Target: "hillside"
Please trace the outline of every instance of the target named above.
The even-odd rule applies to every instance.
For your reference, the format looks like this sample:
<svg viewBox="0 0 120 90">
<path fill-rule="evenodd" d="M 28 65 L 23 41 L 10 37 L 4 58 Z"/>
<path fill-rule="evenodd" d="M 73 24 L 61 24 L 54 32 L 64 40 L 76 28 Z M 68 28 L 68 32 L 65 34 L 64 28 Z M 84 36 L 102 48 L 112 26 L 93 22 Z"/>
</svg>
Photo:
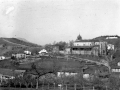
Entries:
<svg viewBox="0 0 120 90">
<path fill-rule="evenodd" d="M 0 52 L 1 50 L 0 55 L 7 55 L 8 56 L 12 54 L 10 53 L 17 53 L 21 52 L 21 53 L 25 50 L 27 49 L 30 50 L 32 49 L 33 50 L 37 48 L 40 48 L 42 46 L 26 41 L 21 39 L 13 38 L 0 38 Z"/>
<path fill-rule="evenodd" d="M 21 40 L 16 38 L 0 38 L 0 42 L 2 39 L 3 43 L 6 43 L 6 41 L 8 45 L 12 44 L 12 45 L 25 46 L 34 47 L 38 47 L 39 45 L 29 42 L 28 42 L 24 40 L 24 42 L 21 38 Z"/>
<path fill-rule="evenodd" d="M 109 44 L 111 44 L 115 45 L 116 48 L 120 48 L 120 36 L 116 35 L 108 35 L 104 36 L 100 36 L 92 39 L 96 40 L 105 41 Z"/>
</svg>

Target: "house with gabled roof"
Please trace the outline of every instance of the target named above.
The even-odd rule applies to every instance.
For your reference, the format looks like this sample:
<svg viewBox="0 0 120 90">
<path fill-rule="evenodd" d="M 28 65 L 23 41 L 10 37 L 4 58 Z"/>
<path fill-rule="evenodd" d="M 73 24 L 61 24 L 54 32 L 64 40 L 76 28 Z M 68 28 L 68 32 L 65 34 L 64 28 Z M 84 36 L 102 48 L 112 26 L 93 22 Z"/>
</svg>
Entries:
<svg viewBox="0 0 120 90">
<path fill-rule="evenodd" d="M 96 55 L 94 56 L 102 55 L 106 55 L 107 53 L 107 42 L 98 40 L 90 39 L 86 40 L 77 40 L 75 41 L 73 46 L 72 47 L 72 54 L 76 54 L 87 55 Z"/>
</svg>

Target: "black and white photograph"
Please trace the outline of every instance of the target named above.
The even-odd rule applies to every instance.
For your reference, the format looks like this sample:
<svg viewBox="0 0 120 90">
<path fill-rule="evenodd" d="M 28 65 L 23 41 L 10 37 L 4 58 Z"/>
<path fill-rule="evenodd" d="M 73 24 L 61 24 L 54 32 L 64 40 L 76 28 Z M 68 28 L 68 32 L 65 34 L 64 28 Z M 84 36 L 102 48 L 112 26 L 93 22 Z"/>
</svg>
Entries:
<svg viewBox="0 0 120 90">
<path fill-rule="evenodd" d="M 0 90 L 120 90 L 120 0 L 0 0 Z"/>
</svg>

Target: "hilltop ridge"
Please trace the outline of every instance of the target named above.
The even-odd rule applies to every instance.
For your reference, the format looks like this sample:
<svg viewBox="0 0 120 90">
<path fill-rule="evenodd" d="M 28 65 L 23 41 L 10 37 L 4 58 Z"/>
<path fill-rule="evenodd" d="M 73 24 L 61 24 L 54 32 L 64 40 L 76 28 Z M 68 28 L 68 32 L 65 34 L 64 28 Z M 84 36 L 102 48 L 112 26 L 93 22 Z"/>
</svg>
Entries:
<svg viewBox="0 0 120 90">
<path fill-rule="evenodd" d="M 120 36 L 116 35 L 103 35 L 105 36 L 100 36 L 92 39 L 94 40 L 98 40 L 105 41 L 109 44 L 113 44 L 115 47 L 119 49 L 120 47 Z"/>
<path fill-rule="evenodd" d="M 5 44 L 9 46 L 9 45 L 12 46 L 10 45 L 21 46 L 25 46 L 34 47 L 38 47 L 41 46 L 27 41 L 26 39 L 26 41 L 18 38 L 2 38 L 4 37 L 0 38 L 0 44 Z"/>
<path fill-rule="evenodd" d="M 33 50 L 37 48 L 37 49 L 41 48 L 41 46 L 27 41 L 28 40 L 24 40 L 16 38 L 7 38 L 1 37 L 0 40 L 0 52 L 1 50 L 0 55 L 5 55 L 6 56 L 7 55 L 8 56 L 12 54 L 13 53 L 21 53 L 25 50 Z"/>
</svg>

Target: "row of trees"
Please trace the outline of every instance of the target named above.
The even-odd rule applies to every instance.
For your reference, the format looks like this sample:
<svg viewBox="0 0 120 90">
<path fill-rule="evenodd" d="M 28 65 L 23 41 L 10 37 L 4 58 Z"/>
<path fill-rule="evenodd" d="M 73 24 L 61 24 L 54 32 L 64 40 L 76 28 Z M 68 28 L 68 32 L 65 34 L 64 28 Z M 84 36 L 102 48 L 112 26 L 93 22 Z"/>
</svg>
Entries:
<svg viewBox="0 0 120 90">
<path fill-rule="evenodd" d="M 111 77 L 107 80 L 100 80 L 99 78 L 95 78 L 91 81 L 86 80 L 84 79 L 80 76 L 73 77 L 73 76 L 59 78 L 57 77 L 53 74 L 47 74 L 45 75 L 40 77 L 39 81 L 37 82 L 36 78 L 35 77 L 34 79 L 32 75 L 28 75 L 25 77 L 17 77 L 14 79 L 6 81 L 8 82 L 3 82 L 2 85 L 3 86 L 15 87 L 24 88 L 22 87 L 29 88 L 39 88 L 39 86 L 41 86 L 45 87 L 49 85 L 49 88 L 51 85 L 51 87 L 55 86 L 53 87 L 58 87 L 58 84 L 71 86 L 72 85 L 77 84 L 75 85 L 79 85 L 79 87 L 93 87 L 93 85 L 95 89 L 100 90 L 119 90 L 120 88 L 120 79 L 114 76 L 109 76 Z"/>
<path fill-rule="evenodd" d="M 64 47 L 69 47 L 73 46 L 74 40 L 71 40 L 68 42 L 63 41 L 57 42 L 54 41 L 53 44 L 46 44 L 45 47 L 48 51 L 52 50 L 52 47 L 50 46 L 55 45 L 59 46 L 60 51 L 61 50 L 64 50 L 66 48 Z M 80 34 L 78 35 L 76 40 L 82 40 L 82 38 Z"/>
<path fill-rule="evenodd" d="M 64 41 L 56 42 L 55 42 L 52 44 L 47 44 L 43 47 L 45 47 L 47 51 L 52 51 L 53 49 L 54 44 L 55 45 L 60 47 L 59 48 L 60 50 L 64 50 L 66 47 L 70 47 L 73 46 L 74 41 L 72 40 L 68 42 L 68 43 Z"/>
</svg>

